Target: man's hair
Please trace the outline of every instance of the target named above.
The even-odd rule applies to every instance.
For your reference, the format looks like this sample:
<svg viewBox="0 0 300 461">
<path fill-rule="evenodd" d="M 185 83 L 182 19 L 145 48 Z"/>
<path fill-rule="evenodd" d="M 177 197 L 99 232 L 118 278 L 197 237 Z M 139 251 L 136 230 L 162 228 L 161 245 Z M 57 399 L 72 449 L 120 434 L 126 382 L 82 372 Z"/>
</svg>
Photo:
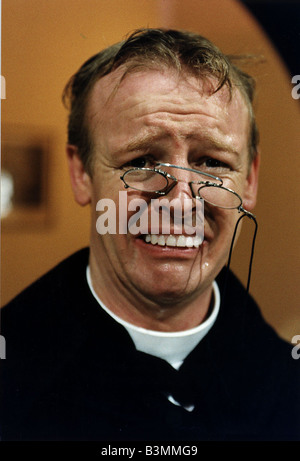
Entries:
<svg viewBox="0 0 300 461">
<path fill-rule="evenodd" d="M 226 56 L 209 40 L 195 33 L 185 31 L 158 29 L 140 29 L 132 33 L 127 39 L 105 49 L 87 60 L 71 78 L 64 89 L 63 96 L 63 102 L 69 110 L 68 135 L 68 143 L 77 146 L 80 157 L 87 172 L 92 176 L 92 156 L 93 146 L 86 117 L 87 107 L 91 91 L 97 81 L 118 68 L 122 65 L 124 70 L 121 80 L 129 73 L 137 70 L 171 68 L 188 73 L 202 79 L 212 77 L 218 81 L 213 93 L 218 91 L 226 84 L 231 95 L 233 87 L 237 87 L 243 96 L 248 107 L 250 119 L 249 144 L 249 165 L 257 154 L 258 131 L 253 110 L 253 103 L 255 88 L 255 80 L 236 65 L 240 58 L 232 56 Z"/>
</svg>

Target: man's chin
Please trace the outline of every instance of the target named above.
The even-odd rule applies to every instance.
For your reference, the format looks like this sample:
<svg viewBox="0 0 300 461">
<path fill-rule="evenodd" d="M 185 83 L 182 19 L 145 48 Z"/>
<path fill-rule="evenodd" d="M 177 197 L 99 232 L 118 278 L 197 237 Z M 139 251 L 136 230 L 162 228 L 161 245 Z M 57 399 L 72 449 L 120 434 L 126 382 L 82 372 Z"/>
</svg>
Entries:
<svg viewBox="0 0 300 461">
<path fill-rule="evenodd" d="M 178 277 L 168 278 L 161 276 L 156 282 L 152 280 L 145 283 L 140 282 L 140 291 L 144 297 L 156 304 L 166 306 L 176 305 L 187 302 L 192 298 L 194 298 L 200 290 L 200 274 L 197 280 L 192 280 L 185 277 L 179 280 Z"/>
</svg>

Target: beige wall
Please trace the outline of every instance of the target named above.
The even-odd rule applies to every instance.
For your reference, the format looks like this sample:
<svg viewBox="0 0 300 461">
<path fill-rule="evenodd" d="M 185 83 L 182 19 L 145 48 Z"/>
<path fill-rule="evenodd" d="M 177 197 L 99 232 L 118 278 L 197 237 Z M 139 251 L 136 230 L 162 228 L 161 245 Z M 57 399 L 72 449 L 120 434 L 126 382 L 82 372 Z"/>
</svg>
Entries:
<svg viewBox="0 0 300 461">
<path fill-rule="evenodd" d="M 256 22 L 240 4 L 232 0 L 2 0 L 2 73 L 6 79 L 7 99 L 2 102 L 2 118 L 4 135 L 6 124 L 20 125 L 36 132 L 45 133 L 50 137 L 50 154 L 47 169 L 48 220 L 45 225 L 20 225 L 16 228 L 2 226 L 2 291 L 1 304 L 5 303 L 32 281 L 70 253 L 87 244 L 89 236 L 89 210 L 79 208 L 73 201 L 67 173 L 64 153 L 66 116 L 60 100 L 62 90 L 70 75 L 92 54 L 120 39 L 134 28 L 163 26 L 193 30 L 212 39 L 227 53 L 262 53 L 267 59 L 267 63 L 253 70 L 259 81 L 258 92 L 257 117 L 261 132 L 262 163 L 258 206 L 256 210 L 259 226 L 251 287 L 251 291 L 261 306 L 264 315 L 282 336 L 289 340 L 300 331 L 299 302 L 299 234 L 296 229 L 299 221 L 299 206 L 295 204 L 299 194 L 299 182 L 295 178 L 299 169 L 300 121 L 299 102 L 292 99 L 290 77 L 282 62 Z M 236 249 L 233 265 L 243 281 L 246 276 L 250 245 L 251 227 L 244 224 L 241 239 Z"/>
</svg>

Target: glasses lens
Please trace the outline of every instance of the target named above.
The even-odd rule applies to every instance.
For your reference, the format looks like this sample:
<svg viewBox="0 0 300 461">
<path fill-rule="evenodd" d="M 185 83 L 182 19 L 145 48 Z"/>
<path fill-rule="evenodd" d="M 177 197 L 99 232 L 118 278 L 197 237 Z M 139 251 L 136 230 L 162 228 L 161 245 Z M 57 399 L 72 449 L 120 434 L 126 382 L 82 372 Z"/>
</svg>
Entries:
<svg viewBox="0 0 300 461">
<path fill-rule="evenodd" d="M 235 209 L 239 207 L 242 203 L 242 201 L 239 195 L 233 191 L 224 187 L 216 185 L 206 185 L 208 186 L 203 186 L 198 189 L 198 196 L 203 199 L 207 202 L 213 205 L 221 208 L 230 209 Z"/>
<path fill-rule="evenodd" d="M 138 190 L 148 192 L 155 192 L 164 190 L 168 184 L 167 178 L 161 173 L 157 171 L 150 169 L 146 169 L 139 168 L 141 169 L 134 169 L 130 170 L 124 174 L 123 178 L 127 185 L 132 188 Z"/>
</svg>

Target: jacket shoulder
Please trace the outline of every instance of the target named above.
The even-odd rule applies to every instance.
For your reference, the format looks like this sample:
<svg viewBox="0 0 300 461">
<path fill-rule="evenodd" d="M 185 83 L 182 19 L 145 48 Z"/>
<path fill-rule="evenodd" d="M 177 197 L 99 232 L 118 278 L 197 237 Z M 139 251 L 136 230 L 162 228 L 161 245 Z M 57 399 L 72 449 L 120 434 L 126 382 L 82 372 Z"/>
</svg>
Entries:
<svg viewBox="0 0 300 461">
<path fill-rule="evenodd" d="M 68 284 L 74 285 L 74 277 L 82 279 L 82 274 L 85 274 L 85 270 L 88 263 L 88 256 L 89 252 L 88 248 L 84 248 L 68 257 L 62 261 L 27 287 L 1 309 L 3 316 L 10 310 L 18 308 L 26 307 L 42 300 L 44 305 L 48 297 L 59 293 L 62 287 L 65 289 Z"/>
<path fill-rule="evenodd" d="M 29 286 L 1 309 L 1 333 L 6 339 L 7 345 L 17 345 L 25 341 L 26 343 L 30 342 L 30 338 L 44 335 L 48 335 L 56 330 L 58 323 L 64 324 L 66 322 L 61 322 L 66 316 L 68 311 L 79 302 L 81 297 L 86 298 L 88 288 L 85 282 L 85 273 L 88 262 L 88 256 L 89 252 L 87 248 L 75 253 L 64 260 Z"/>
</svg>

